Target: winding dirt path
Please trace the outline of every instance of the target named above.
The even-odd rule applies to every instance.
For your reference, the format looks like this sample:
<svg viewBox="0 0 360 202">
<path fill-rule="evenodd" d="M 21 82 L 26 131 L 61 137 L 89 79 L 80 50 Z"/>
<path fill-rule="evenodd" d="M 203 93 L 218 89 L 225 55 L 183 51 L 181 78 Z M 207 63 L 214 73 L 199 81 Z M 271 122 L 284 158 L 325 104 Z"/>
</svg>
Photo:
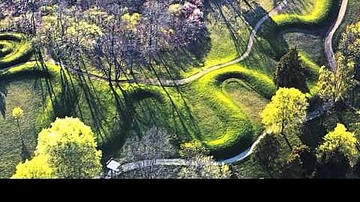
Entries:
<svg viewBox="0 0 360 202">
<path fill-rule="evenodd" d="M 325 54 L 330 67 L 334 73 L 336 70 L 336 66 L 337 66 L 334 55 L 333 46 L 333 37 L 336 31 L 339 27 L 345 16 L 348 4 L 348 0 L 342 0 L 342 1 L 338 16 L 335 23 L 333 24 L 331 28 L 327 34 L 325 38 Z"/>
</svg>

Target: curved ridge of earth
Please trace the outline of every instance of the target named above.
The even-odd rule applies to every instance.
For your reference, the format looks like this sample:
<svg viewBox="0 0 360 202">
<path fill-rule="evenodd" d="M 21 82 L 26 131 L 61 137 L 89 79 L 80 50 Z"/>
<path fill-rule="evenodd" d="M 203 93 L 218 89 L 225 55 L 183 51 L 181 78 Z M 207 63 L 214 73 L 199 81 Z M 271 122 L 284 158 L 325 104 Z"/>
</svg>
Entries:
<svg viewBox="0 0 360 202">
<path fill-rule="evenodd" d="M 162 82 L 172 85 L 182 85 L 192 81 L 204 75 L 209 72 L 240 61 L 246 58 L 251 52 L 254 41 L 257 31 L 270 15 L 270 13 L 274 13 L 273 14 L 283 7 L 287 2 L 287 0 L 284 0 L 270 11 L 268 15 L 264 16 L 256 25 L 251 33 L 251 34 L 247 48 L 243 55 L 234 60 L 220 65 L 216 65 L 208 69 L 212 69 L 201 75 L 200 72 L 188 78 L 179 80 L 163 80 Z M 184 159 L 156 159 L 152 160 L 146 160 L 128 163 L 120 165 L 116 171 L 118 175 L 122 173 L 127 172 L 133 170 L 155 165 L 172 165 L 176 166 L 185 165 L 190 165 L 196 163 L 192 161 L 188 161 Z M 341 5 L 337 19 L 330 30 L 327 34 L 325 38 L 325 51 L 328 62 L 333 71 L 336 71 L 336 63 L 334 58 L 334 54 L 332 46 L 332 42 L 334 34 L 339 27 L 345 15 L 347 8 L 348 4 L 348 0 L 343 0 Z M 241 161 L 247 157 L 252 153 L 254 149 L 261 139 L 265 137 L 266 133 L 266 132 L 259 136 L 255 142 L 247 149 L 239 154 L 235 156 L 230 158 L 217 161 L 216 163 L 221 164 L 230 164 Z M 326 111 L 332 107 L 332 104 L 326 104 L 309 113 L 306 118 L 305 123 L 321 116 Z"/>
</svg>

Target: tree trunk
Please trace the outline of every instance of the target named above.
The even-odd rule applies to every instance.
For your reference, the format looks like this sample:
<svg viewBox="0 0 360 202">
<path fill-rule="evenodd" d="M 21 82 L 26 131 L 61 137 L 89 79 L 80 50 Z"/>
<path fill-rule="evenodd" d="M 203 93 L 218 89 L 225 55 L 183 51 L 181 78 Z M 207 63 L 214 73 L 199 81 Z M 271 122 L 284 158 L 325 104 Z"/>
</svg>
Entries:
<svg viewBox="0 0 360 202">
<path fill-rule="evenodd" d="M 283 132 L 282 130 L 281 134 L 285 140 L 291 151 L 292 151 L 292 147 L 289 141 L 286 136 Z"/>
</svg>

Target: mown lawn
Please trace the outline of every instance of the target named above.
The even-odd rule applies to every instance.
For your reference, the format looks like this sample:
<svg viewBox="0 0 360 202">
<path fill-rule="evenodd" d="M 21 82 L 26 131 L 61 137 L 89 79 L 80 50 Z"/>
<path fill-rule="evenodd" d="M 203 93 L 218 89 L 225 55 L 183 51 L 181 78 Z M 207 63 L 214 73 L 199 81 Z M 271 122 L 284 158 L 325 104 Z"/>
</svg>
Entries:
<svg viewBox="0 0 360 202">
<path fill-rule="evenodd" d="M 43 100 L 42 98 L 44 93 L 39 84 L 42 79 L 27 78 L 21 77 L 8 82 L 2 81 L 0 85 L 6 85 L 6 89 L 8 93 L 6 99 L 5 97 L 6 109 L 5 118 L 1 117 L 0 122 L 0 178 L 8 178 L 15 172 L 15 167 L 21 159 L 20 154 L 21 143 L 18 128 L 13 119 L 11 113 L 12 109 L 19 106 L 24 110 L 24 115 L 20 121 L 21 132 L 24 134 L 24 139 L 27 149 L 32 153 L 36 147 L 37 141 L 37 133 L 39 132 L 36 126 L 38 115 L 42 112 Z"/>
</svg>

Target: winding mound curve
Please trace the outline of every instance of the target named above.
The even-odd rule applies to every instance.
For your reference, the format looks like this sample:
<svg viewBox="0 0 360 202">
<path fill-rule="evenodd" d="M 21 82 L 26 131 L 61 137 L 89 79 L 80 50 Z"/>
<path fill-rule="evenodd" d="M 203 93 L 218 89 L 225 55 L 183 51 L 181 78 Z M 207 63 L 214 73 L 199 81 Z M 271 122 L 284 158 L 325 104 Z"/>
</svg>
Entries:
<svg viewBox="0 0 360 202">
<path fill-rule="evenodd" d="M 292 14 L 281 14 L 277 15 L 272 18 L 277 25 L 277 29 L 294 28 L 301 28 L 308 29 L 321 28 L 328 24 L 328 22 L 335 17 L 330 14 L 336 13 L 340 0 L 316 0 L 312 12 L 306 15 Z"/>
<path fill-rule="evenodd" d="M 26 62 L 31 58 L 32 54 L 32 48 L 31 44 L 27 41 L 25 35 L 18 33 L 0 33 L 0 69 L 3 69 L 7 67 L 17 65 Z"/>
</svg>

